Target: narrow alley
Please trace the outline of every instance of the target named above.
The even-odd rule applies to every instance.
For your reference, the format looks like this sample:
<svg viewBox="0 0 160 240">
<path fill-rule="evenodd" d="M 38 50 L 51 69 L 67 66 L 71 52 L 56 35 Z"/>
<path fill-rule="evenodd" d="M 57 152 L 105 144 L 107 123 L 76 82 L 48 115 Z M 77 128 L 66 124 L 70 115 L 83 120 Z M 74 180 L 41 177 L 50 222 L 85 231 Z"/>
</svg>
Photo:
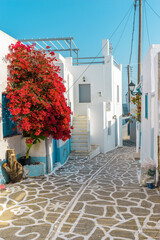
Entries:
<svg viewBox="0 0 160 240">
<path fill-rule="evenodd" d="M 149 189 L 144 187 L 140 187 L 138 180 L 138 174 L 140 165 L 138 161 L 134 159 L 135 147 L 128 142 L 125 146 L 112 151 L 106 154 L 100 154 L 96 157 L 90 160 L 86 157 L 71 156 L 65 165 L 53 173 L 43 177 L 27 179 L 20 183 L 6 185 L 6 190 L 2 190 L 0 194 L 0 240 L 52 240 L 62 240 L 66 239 L 83 240 L 108 240 L 115 239 L 122 240 L 133 239 L 137 240 L 146 239 L 151 240 L 160 239 L 160 197 L 158 189 Z"/>
</svg>

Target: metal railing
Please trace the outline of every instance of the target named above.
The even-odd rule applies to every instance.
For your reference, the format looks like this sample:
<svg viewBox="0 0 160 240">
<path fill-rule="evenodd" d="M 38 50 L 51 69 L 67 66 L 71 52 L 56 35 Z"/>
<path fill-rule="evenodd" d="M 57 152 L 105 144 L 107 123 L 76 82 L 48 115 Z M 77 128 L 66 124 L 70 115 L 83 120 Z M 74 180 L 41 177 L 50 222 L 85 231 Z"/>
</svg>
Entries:
<svg viewBox="0 0 160 240">
<path fill-rule="evenodd" d="M 36 44 L 35 48 L 36 50 L 40 50 L 48 52 L 52 51 L 57 52 L 65 52 L 70 54 L 67 54 L 71 57 L 73 56 L 73 52 L 75 54 L 78 59 L 78 52 L 79 50 L 74 42 L 74 38 L 72 37 L 63 37 L 61 38 L 47 38 L 25 39 L 20 39 L 21 42 L 25 44 L 32 45 L 32 44 Z"/>
<path fill-rule="evenodd" d="M 73 65 L 80 65 L 84 64 L 88 65 L 93 64 L 104 64 L 104 57 L 81 57 L 79 58 L 73 58 Z"/>
</svg>

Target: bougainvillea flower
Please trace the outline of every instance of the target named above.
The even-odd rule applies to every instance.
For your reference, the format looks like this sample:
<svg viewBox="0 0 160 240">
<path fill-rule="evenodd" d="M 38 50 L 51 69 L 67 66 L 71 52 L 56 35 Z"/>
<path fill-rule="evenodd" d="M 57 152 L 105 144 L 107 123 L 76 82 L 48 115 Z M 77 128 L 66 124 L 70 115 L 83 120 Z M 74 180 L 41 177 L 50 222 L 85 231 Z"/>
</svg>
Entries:
<svg viewBox="0 0 160 240">
<path fill-rule="evenodd" d="M 63 79 L 59 76 L 60 68 L 54 65 L 54 61 L 56 61 L 54 52 L 47 53 L 34 49 L 34 45 L 30 46 L 26 46 L 19 41 L 16 42 L 18 43 L 10 45 L 10 53 L 6 56 L 10 63 L 8 67 L 10 75 L 7 79 L 7 86 L 6 91 L 9 102 L 9 109 L 13 117 L 13 121 L 17 122 L 18 128 L 29 136 L 44 137 L 51 135 L 53 138 L 58 139 L 66 140 L 71 137 L 70 122 L 70 117 L 71 111 L 69 105 L 68 107 L 63 93 L 66 91 L 65 87 L 63 83 Z M 50 48 L 48 45 L 46 48 Z"/>
</svg>

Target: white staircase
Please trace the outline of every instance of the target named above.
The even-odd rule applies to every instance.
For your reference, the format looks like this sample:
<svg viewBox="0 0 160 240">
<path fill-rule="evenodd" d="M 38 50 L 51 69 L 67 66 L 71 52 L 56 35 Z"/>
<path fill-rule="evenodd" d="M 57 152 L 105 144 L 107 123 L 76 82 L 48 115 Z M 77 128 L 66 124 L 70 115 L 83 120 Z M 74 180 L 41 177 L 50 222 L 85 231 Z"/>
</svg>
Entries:
<svg viewBox="0 0 160 240">
<path fill-rule="evenodd" d="M 83 151 L 90 151 L 90 139 L 88 123 L 87 116 L 75 116 L 77 117 L 73 117 L 73 126 L 71 142 L 71 151 L 75 151 L 79 152 Z"/>
</svg>

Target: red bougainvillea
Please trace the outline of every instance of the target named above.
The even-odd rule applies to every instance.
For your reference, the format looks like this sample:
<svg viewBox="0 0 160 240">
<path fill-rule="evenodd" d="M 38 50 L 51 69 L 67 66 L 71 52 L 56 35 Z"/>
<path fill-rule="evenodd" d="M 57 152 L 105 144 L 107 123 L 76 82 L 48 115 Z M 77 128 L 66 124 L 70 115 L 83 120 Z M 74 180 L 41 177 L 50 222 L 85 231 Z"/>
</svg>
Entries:
<svg viewBox="0 0 160 240">
<path fill-rule="evenodd" d="M 50 135 L 55 139 L 59 139 L 66 140 L 71 137 L 70 124 L 70 116 L 71 112 L 70 107 L 68 107 L 64 96 L 65 88 L 63 80 L 58 74 L 60 70 L 57 66 L 54 65 L 53 61 L 55 61 L 54 52 L 46 53 L 39 50 L 35 50 L 33 45 L 31 46 L 26 46 L 19 41 L 15 44 L 10 44 L 10 52 L 7 57 L 10 62 L 9 66 L 8 66 L 10 74 L 8 81 L 6 92 L 9 100 L 9 110 L 13 116 L 13 120 L 17 123 L 19 129 L 33 140 L 38 137 L 41 139 Z"/>
<path fill-rule="evenodd" d="M 134 110 L 133 109 L 132 113 L 129 113 L 129 114 L 131 117 L 130 122 L 134 122 L 133 121 L 132 119 L 136 119 L 134 120 L 141 122 L 141 95 L 137 95 L 139 94 L 135 95 L 137 96 L 131 97 L 131 103 L 132 103 L 136 106 Z"/>
</svg>

